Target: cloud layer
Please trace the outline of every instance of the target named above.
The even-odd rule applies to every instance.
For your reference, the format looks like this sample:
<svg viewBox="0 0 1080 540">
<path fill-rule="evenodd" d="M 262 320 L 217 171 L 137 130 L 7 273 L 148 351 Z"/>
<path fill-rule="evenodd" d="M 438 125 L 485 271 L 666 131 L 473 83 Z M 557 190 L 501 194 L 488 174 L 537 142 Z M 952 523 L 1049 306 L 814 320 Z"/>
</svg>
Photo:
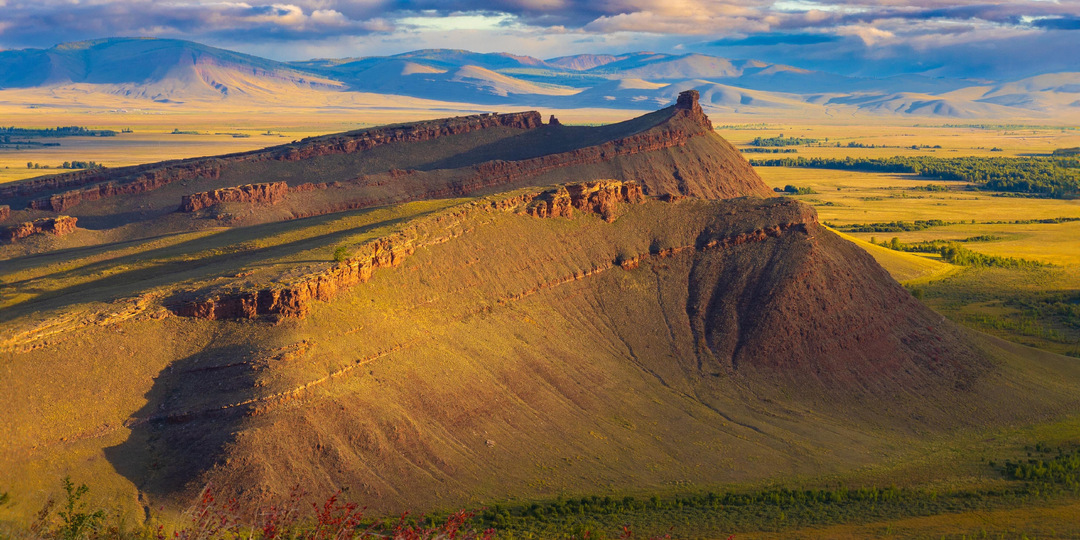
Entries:
<svg viewBox="0 0 1080 540">
<path fill-rule="evenodd" d="M 220 0 L 173 0 L 159 3 L 143 0 L 0 0 L 0 45 L 10 48 L 51 46 L 60 42 L 116 36 L 157 36 L 189 39 L 284 59 L 299 59 L 308 56 L 352 56 L 390 53 L 425 47 L 452 47 L 553 56 L 583 52 L 617 52 L 646 49 L 708 52 L 870 75 L 912 72 L 995 78 L 1026 75 L 1070 67 L 1063 59 L 1080 51 L 1080 0 L 1023 0 L 1006 2 L 917 0 L 578 0 L 287 0 L 276 2 Z"/>
</svg>

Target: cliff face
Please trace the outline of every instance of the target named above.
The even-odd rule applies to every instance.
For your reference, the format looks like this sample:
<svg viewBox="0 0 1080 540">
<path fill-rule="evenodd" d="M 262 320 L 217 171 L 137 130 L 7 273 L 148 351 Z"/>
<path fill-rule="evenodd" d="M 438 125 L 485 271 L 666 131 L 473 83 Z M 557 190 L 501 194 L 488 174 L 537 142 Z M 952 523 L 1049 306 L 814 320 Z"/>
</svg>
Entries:
<svg viewBox="0 0 1080 540">
<path fill-rule="evenodd" d="M 675 106 L 676 114 L 680 115 L 705 128 L 709 131 L 713 131 L 713 126 L 711 122 L 705 114 L 699 103 L 700 95 L 697 90 L 688 90 L 680 93 Z"/>
<path fill-rule="evenodd" d="M 619 203 L 641 203 L 645 197 L 641 188 L 638 184 L 630 182 L 608 181 L 599 181 L 579 184 L 571 184 L 541 193 L 526 205 L 524 212 L 535 217 L 572 217 L 573 209 L 598 214 L 609 224 L 615 220 L 615 212 Z"/>
<path fill-rule="evenodd" d="M 277 183 L 251 184 L 230 188 L 226 188 L 183 196 L 178 212 L 194 212 L 218 203 L 234 202 L 260 204 L 275 204 L 282 201 L 290 190 L 285 182 L 275 182 Z"/>
<path fill-rule="evenodd" d="M 50 234 L 58 236 L 66 235 L 73 231 L 76 227 L 77 218 L 68 216 L 60 216 L 56 218 L 44 218 L 7 227 L 0 229 L 0 240 L 12 242 L 37 234 Z"/>
</svg>

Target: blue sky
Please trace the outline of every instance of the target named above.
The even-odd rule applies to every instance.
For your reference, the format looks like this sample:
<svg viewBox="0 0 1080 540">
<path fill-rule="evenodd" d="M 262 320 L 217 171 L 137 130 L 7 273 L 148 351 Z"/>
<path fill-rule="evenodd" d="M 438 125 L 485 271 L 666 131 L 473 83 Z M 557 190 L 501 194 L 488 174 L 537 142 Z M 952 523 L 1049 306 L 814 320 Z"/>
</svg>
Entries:
<svg viewBox="0 0 1080 540">
<path fill-rule="evenodd" d="M 461 48 L 484 52 L 508 52 L 545 58 L 580 53 L 614 53 L 645 50 L 673 53 L 702 53 L 735 58 L 749 58 L 855 75 L 884 76 L 908 73 L 998 79 L 1016 78 L 1053 71 L 1080 71 L 1080 0 L 1022 0 L 1009 2 L 914 0 L 760 0 L 744 2 L 701 0 L 281 0 L 277 2 L 221 0 L 0 0 L 0 46 L 7 48 L 48 47 L 60 42 L 116 36 L 150 36 L 188 39 L 281 60 L 382 55 L 424 48 Z"/>
</svg>

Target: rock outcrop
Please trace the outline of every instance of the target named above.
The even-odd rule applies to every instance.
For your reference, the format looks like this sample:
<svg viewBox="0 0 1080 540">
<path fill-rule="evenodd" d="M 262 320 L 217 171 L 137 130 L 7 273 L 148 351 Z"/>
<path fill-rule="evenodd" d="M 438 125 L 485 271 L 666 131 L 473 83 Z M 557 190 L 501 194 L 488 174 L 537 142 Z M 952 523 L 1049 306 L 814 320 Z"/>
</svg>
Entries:
<svg viewBox="0 0 1080 540">
<path fill-rule="evenodd" d="M 285 182 L 276 182 L 274 183 L 250 184 L 234 187 L 190 194 L 183 196 L 178 211 L 183 212 L 194 212 L 211 206 L 215 204 L 231 202 L 261 204 L 275 204 L 283 200 L 290 190 Z"/>
<path fill-rule="evenodd" d="M 7 220 L 10 216 L 10 205 L 0 205 L 0 221 Z"/>
<path fill-rule="evenodd" d="M 58 236 L 65 235 L 73 231 L 76 227 L 77 218 L 69 216 L 60 216 L 55 218 L 43 218 L 0 229 L 0 240 L 12 242 L 37 234 L 50 234 Z"/>
<path fill-rule="evenodd" d="M 573 209 L 599 214 L 607 222 L 613 222 L 615 218 L 615 211 L 619 203 L 637 204 L 645 199 L 640 185 L 632 182 L 610 181 L 598 181 L 578 184 L 571 184 L 541 193 L 526 207 L 525 212 L 536 217 L 572 217 Z"/>
<path fill-rule="evenodd" d="M 705 114 L 699 103 L 700 93 L 696 90 L 689 90 L 679 93 L 675 107 L 676 113 L 684 116 L 705 127 L 711 131 L 713 127 L 712 123 Z"/>
</svg>

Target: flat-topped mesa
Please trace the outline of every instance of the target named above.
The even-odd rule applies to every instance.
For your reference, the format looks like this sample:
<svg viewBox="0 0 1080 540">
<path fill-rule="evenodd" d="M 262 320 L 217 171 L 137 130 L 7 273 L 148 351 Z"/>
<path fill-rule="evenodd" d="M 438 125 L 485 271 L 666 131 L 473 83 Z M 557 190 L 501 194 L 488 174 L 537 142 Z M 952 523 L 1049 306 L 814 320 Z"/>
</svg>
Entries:
<svg viewBox="0 0 1080 540">
<path fill-rule="evenodd" d="M 198 225 L 190 220 L 163 217 L 187 194 L 178 210 L 189 214 L 223 201 L 277 204 L 271 212 L 247 213 L 229 222 L 234 225 L 248 225 L 419 200 L 484 195 L 530 186 L 537 187 L 611 179 L 636 182 L 645 194 L 721 199 L 748 196 L 770 197 L 774 195 L 740 153 L 713 131 L 694 91 L 686 91 L 673 106 L 620 123 L 596 127 L 564 127 L 555 120 L 545 127 L 538 112 L 475 115 L 391 126 L 316 137 L 258 151 L 37 179 L 11 188 L 12 200 L 3 199 L 7 186 L 0 187 L 0 204 L 29 204 L 31 211 L 14 211 L 8 222 L 43 218 L 41 210 L 94 218 L 114 229 L 139 219 L 147 226 L 126 228 L 123 235 L 175 232 Z M 74 210 L 81 202 L 112 198 L 101 210 Z M 311 177 L 320 182 L 300 184 Z M 611 212 L 599 211 L 609 220 Z"/>
<path fill-rule="evenodd" d="M 36 234 L 43 234 L 47 233 L 52 235 L 61 236 L 72 232 L 76 227 L 77 218 L 69 216 L 61 216 L 54 218 L 44 218 L 7 227 L 0 228 L 0 240 L 9 242 L 13 242 Z"/>
<path fill-rule="evenodd" d="M 686 90 L 679 94 L 675 107 L 676 114 L 681 114 L 708 128 L 711 132 L 713 126 L 710 119 L 706 116 L 699 103 L 700 93 L 696 90 Z"/>
<path fill-rule="evenodd" d="M 248 203 L 275 204 L 285 199 L 289 190 L 288 185 L 284 182 L 252 184 L 195 193 L 183 196 L 178 211 L 183 212 L 194 212 L 220 203 L 233 202 Z"/>
</svg>

